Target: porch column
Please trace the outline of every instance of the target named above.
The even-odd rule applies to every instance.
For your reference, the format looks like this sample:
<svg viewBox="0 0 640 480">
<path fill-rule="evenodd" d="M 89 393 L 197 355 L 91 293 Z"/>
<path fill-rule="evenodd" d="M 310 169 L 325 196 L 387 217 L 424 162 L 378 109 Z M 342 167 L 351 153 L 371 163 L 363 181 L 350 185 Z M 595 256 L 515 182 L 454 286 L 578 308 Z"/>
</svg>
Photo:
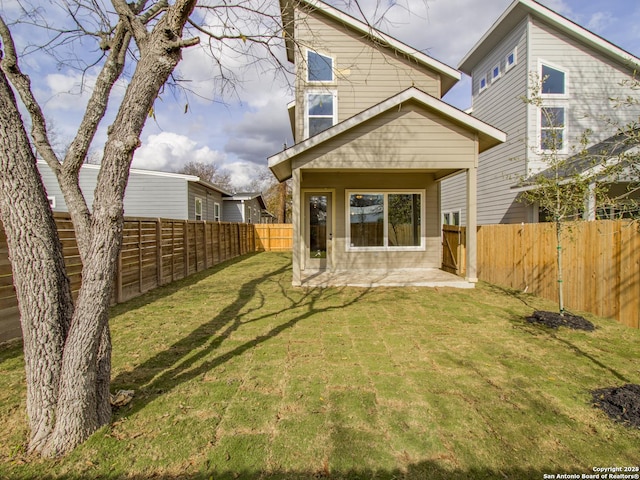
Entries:
<svg viewBox="0 0 640 480">
<path fill-rule="evenodd" d="M 293 231 L 292 274 L 292 286 L 301 286 L 301 282 L 302 240 L 301 236 L 304 230 L 301 224 L 302 218 L 301 211 L 303 200 L 301 197 L 301 189 L 300 185 L 301 179 L 301 173 L 299 169 L 293 169 L 292 174 L 292 227 Z"/>
<path fill-rule="evenodd" d="M 467 182 L 467 194 L 466 249 L 467 256 L 466 275 L 465 279 L 469 282 L 475 283 L 478 281 L 477 274 L 477 183 L 477 164 L 467 170 L 466 174 Z"/>
<path fill-rule="evenodd" d="M 583 215 L 583 219 L 588 221 L 592 221 L 596 220 L 596 203 L 595 190 L 596 186 L 595 183 L 590 183 L 588 188 L 588 192 L 586 196 L 585 203 L 585 210 Z"/>
</svg>

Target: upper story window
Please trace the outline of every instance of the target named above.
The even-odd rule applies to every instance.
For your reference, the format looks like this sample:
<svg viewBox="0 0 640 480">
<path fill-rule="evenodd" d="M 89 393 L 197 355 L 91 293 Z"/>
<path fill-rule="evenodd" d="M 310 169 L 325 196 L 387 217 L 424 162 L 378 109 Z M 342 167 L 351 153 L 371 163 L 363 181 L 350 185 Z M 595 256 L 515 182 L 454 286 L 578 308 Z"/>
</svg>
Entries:
<svg viewBox="0 0 640 480">
<path fill-rule="evenodd" d="M 479 92 L 480 92 L 484 91 L 487 87 L 488 86 L 487 79 L 486 75 L 480 78 L 479 87 Z"/>
<path fill-rule="evenodd" d="M 542 88 L 541 93 L 544 95 L 565 95 L 566 91 L 566 84 L 565 72 L 545 64 L 542 64 L 541 69 L 541 76 Z"/>
<path fill-rule="evenodd" d="M 566 151 L 565 146 L 566 130 L 565 107 L 547 107 L 540 108 L 540 150 L 547 152 L 562 152 Z"/>
<path fill-rule="evenodd" d="M 307 79 L 308 82 L 334 82 L 333 58 L 309 50 L 307 53 L 307 70 L 308 74 Z"/>
<path fill-rule="evenodd" d="M 500 78 L 501 74 L 501 71 L 499 63 L 498 65 L 494 66 L 492 70 L 491 71 L 491 81 L 493 82 Z"/>
<path fill-rule="evenodd" d="M 307 108 L 306 123 L 307 137 L 313 136 L 331 127 L 336 123 L 337 113 L 337 92 L 307 92 Z"/>
<path fill-rule="evenodd" d="M 515 47 L 514 50 L 507 54 L 505 58 L 505 69 L 504 67 L 505 72 L 508 71 L 516 65 L 517 61 L 517 50 Z"/>
</svg>

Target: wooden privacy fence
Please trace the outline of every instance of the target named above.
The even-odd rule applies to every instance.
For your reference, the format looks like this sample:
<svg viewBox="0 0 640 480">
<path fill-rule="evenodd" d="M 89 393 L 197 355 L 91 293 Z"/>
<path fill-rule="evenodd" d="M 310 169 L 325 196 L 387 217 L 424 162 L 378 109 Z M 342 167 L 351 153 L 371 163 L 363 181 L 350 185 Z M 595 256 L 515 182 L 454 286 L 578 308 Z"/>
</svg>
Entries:
<svg viewBox="0 0 640 480">
<path fill-rule="evenodd" d="M 256 246 L 256 251 L 292 251 L 293 247 L 293 224 L 255 224 L 255 234 L 256 238 L 255 242 Z"/>
<path fill-rule="evenodd" d="M 615 318 L 622 324 L 635 328 L 640 328 L 640 232 L 637 224 L 626 221 L 577 222 L 566 229 L 563 238 L 564 299 L 567 308 L 591 312 L 600 316 Z M 487 282 L 532 293 L 554 301 L 558 299 L 557 285 L 556 240 L 555 225 L 548 223 L 514 225 L 486 225 L 478 227 L 477 244 L 478 277 Z"/>
<path fill-rule="evenodd" d="M 442 258 L 442 270 L 462 276 L 466 271 L 466 227 L 455 226 L 451 225 L 443 225 L 442 230 L 442 243 L 443 247 Z"/>
<path fill-rule="evenodd" d="M 234 257 L 258 250 L 256 242 L 256 231 L 253 224 L 245 224 L 142 218 L 125 218 L 122 249 L 119 256 L 112 300 L 116 303 L 124 302 L 161 285 L 170 283 Z M 21 336 L 17 303 L 8 255 L 5 231 L 0 227 L 0 342 Z M 55 214 L 56 221 L 63 249 L 67 270 L 74 295 L 80 290 L 82 267 L 71 221 L 67 214 Z"/>
</svg>

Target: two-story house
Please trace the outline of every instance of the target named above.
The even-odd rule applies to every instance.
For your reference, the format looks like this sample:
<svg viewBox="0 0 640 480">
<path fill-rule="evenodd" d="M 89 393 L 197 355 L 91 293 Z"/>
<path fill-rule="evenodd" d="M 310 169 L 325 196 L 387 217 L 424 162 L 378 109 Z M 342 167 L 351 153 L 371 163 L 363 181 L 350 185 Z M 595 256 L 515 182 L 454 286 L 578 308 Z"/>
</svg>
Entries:
<svg viewBox="0 0 640 480">
<path fill-rule="evenodd" d="M 443 102 L 440 98 L 461 78 L 458 71 L 374 29 L 370 26 L 318 0 L 280 0 L 288 60 L 295 64 L 295 100 L 289 106 L 295 145 L 269 158 L 269 167 L 280 182 L 292 178 L 293 228 L 293 285 L 311 284 L 328 277 L 326 284 L 358 284 L 353 279 L 356 275 L 405 273 L 438 269 L 441 265 L 440 180 L 457 172 L 464 176 L 469 225 L 474 225 L 477 155 L 506 140 L 503 132 Z M 467 287 L 476 280 L 475 228 L 467 241 Z"/>
<path fill-rule="evenodd" d="M 544 160 L 549 137 L 559 138 L 558 153 L 565 156 L 573 156 L 583 134 L 590 129 L 589 145 L 604 144 L 617 132 L 606 120 L 622 124 L 638 119 L 637 109 L 617 108 L 611 98 L 623 98 L 633 92 L 623 83 L 632 79 L 640 67 L 640 59 L 533 0 L 515 0 L 460 62 L 458 68 L 472 77 L 472 115 L 507 133 L 507 141 L 493 149 L 481 153 L 479 158 L 477 204 L 477 224 L 536 222 L 539 218 L 538 207 L 518 201 L 519 190 L 515 188 L 521 179 L 543 171 L 546 166 Z M 465 178 L 453 177 L 442 182 L 442 206 L 444 223 L 469 224 L 465 195 Z M 543 101 L 540 106 L 527 103 L 523 100 L 535 95 Z"/>
</svg>

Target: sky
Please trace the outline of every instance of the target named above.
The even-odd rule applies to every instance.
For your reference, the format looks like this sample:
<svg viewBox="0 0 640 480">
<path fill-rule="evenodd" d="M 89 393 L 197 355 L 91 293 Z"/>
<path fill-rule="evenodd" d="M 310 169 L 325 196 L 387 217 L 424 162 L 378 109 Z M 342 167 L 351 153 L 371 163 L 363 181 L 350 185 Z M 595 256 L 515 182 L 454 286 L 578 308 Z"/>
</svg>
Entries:
<svg viewBox="0 0 640 480">
<path fill-rule="evenodd" d="M 188 97 L 166 89 L 156 103 L 153 118 L 149 118 L 142 135 L 142 145 L 134 154 L 133 168 L 177 172 L 186 162 L 194 160 L 216 164 L 221 170 L 230 173 L 236 190 L 246 189 L 250 181 L 265 171 L 268 157 L 293 143 L 286 106 L 293 99 L 292 88 L 287 79 L 262 66 L 249 65 L 249 58 L 230 57 L 230 72 L 239 75 L 235 91 L 217 92 L 216 71 L 201 49 L 193 48 L 186 51 L 177 72 L 192 92 Z M 391 6 L 379 28 L 386 33 L 436 59 L 455 68 L 464 56 L 510 4 L 511 0 L 382 0 Z M 36 95 L 44 105 L 45 113 L 59 143 L 68 143 L 75 132 L 92 82 L 91 74 L 82 77 L 79 72 L 49 58 L 42 58 L 33 53 L 24 59 L 22 67 L 31 77 Z M 541 3 L 635 55 L 640 56 L 640 0 L 540 0 Z M 444 97 L 445 101 L 461 109 L 470 107 L 470 79 L 463 74 L 463 79 Z M 99 160 L 109 118 L 114 113 L 112 108 L 93 145 L 93 156 Z M 9 16 L 16 5 L 15 0 L 0 0 L 0 10 Z M 376 0 L 360 0 L 361 9 L 368 14 L 374 11 Z M 114 105 L 122 97 L 125 87 L 123 81 L 114 90 Z M 27 34 L 17 30 L 16 43 L 25 45 Z M 331 0 L 339 8 L 344 8 L 346 1 Z M 276 53 L 281 59 L 285 56 L 281 51 Z"/>
</svg>

